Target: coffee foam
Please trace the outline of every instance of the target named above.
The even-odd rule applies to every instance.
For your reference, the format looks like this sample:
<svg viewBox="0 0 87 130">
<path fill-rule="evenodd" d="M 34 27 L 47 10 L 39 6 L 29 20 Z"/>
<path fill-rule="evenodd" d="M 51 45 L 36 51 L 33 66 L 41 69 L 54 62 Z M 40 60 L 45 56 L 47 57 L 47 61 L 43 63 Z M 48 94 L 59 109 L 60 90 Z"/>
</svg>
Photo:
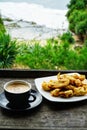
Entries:
<svg viewBox="0 0 87 130">
<path fill-rule="evenodd" d="M 19 82 L 13 82 L 15 83 L 8 84 L 6 88 L 5 88 L 8 92 L 15 93 L 23 93 L 29 91 L 30 88 L 28 84 Z"/>
</svg>

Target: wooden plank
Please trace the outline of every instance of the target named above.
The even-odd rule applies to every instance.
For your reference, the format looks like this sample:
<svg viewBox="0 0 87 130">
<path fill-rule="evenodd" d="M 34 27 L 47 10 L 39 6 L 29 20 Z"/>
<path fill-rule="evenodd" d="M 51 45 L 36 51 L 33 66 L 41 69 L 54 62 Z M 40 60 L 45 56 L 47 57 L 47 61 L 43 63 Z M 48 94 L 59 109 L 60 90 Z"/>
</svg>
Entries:
<svg viewBox="0 0 87 130">
<path fill-rule="evenodd" d="M 58 72 L 65 73 L 74 72 L 78 72 L 82 74 L 85 74 L 86 76 L 87 70 L 29 70 L 23 69 L 25 70 L 21 69 L 23 70 L 19 69 L 18 70 L 8 69 L 0 69 L 0 77 L 6 78 L 7 76 L 7 78 L 11 77 L 16 78 L 16 77 L 25 78 L 32 78 L 41 77 L 53 75 L 57 74 Z"/>
</svg>

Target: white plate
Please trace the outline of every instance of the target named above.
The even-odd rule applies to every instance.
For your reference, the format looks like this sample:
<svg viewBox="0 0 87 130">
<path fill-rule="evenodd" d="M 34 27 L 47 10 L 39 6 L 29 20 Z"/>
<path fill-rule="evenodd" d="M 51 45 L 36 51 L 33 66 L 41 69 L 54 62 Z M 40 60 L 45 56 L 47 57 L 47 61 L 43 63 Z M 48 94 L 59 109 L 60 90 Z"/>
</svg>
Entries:
<svg viewBox="0 0 87 130">
<path fill-rule="evenodd" d="M 52 95 L 48 92 L 43 90 L 42 85 L 43 81 L 46 81 L 47 82 L 52 79 L 52 80 L 56 80 L 57 78 L 57 76 L 51 76 L 47 77 L 37 78 L 36 77 L 35 82 L 36 87 L 43 97 L 49 100 L 49 101 L 58 102 L 72 102 L 81 101 L 87 99 L 87 95 L 81 96 L 75 96 L 68 98 L 56 97 L 50 96 Z M 68 73 L 71 74 L 75 74 L 73 73 Z"/>
</svg>

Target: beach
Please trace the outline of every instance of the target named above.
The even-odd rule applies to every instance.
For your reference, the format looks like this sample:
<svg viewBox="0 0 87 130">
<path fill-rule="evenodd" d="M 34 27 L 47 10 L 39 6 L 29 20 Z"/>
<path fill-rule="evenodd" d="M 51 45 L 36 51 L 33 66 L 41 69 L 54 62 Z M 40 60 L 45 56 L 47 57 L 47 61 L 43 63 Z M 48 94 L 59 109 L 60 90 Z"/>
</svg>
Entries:
<svg viewBox="0 0 87 130">
<path fill-rule="evenodd" d="M 64 7 L 60 9 L 57 7 L 55 3 L 54 3 L 52 7 L 52 3 L 47 5 L 50 5 L 48 6 L 45 5 L 46 2 L 41 2 L 38 0 L 35 1 L 38 3 L 32 3 L 31 0 L 24 0 L 26 1 L 21 0 L 16 2 L 14 0 L 13 2 L 9 0 L 9 1 L 4 0 L 6 1 L 5 2 L 1 2 L 0 0 L 0 12 L 3 18 L 5 27 L 8 32 L 12 37 L 12 38 L 23 39 L 29 40 L 36 39 L 40 40 L 55 37 L 62 34 L 62 33 L 67 31 L 68 29 L 68 22 L 66 16 L 65 16 L 67 12 L 67 8 L 65 7 L 64 9 Z M 57 0 L 54 2 L 58 2 Z M 48 1 L 49 3 L 49 0 Z"/>
<path fill-rule="evenodd" d="M 34 39 L 37 40 L 41 40 L 51 38 L 56 37 L 62 34 L 62 33 L 68 31 L 65 29 L 56 29 L 48 28 L 44 26 L 41 26 L 31 22 L 32 23 L 25 21 L 20 21 L 22 20 L 18 21 L 14 21 L 14 20 L 11 22 L 6 22 L 6 20 L 4 20 L 4 24 L 8 33 L 10 34 L 12 38 L 23 40 L 30 40 Z"/>
</svg>

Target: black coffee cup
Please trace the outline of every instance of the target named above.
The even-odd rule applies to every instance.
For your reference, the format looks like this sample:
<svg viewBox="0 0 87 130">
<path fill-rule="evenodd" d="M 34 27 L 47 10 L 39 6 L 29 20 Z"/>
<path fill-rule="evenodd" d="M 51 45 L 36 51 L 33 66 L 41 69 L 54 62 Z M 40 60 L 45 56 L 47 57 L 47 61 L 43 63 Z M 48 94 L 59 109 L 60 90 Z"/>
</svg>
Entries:
<svg viewBox="0 0 87 130">
<path fill-rule="evenodd" d="M 12 106 L 22 106 L 26 105 L 29 101 L 29 100 L 31 93 L 31 89 L 32 87 L 30 83 L 26 81 L 22 80 L 12 80 L 4 84 L 4 91 L 6 98 Z"/>
</svg>

